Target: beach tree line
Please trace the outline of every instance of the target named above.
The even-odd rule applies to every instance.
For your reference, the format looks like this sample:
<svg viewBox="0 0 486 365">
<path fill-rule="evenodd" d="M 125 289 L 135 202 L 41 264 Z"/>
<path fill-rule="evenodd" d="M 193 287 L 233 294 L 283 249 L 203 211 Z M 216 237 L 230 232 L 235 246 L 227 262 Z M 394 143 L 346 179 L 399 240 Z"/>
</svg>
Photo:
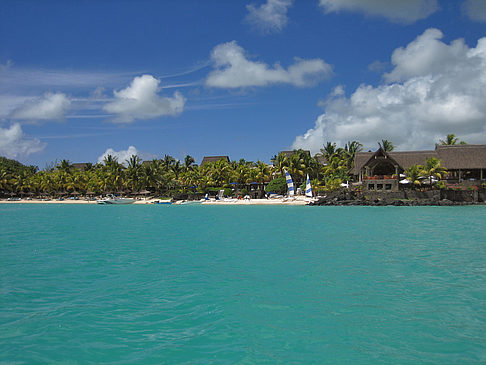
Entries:
<svg viewBox="0 0 486 365">
<path fill-rule="evenodd" d="M 266 192 L 285 193 L 284 169 L 290 173 L 296 186 L 304 190 L 306 177 L 309 174 L 314 192 L 337 190 L 345 183 L 352 180 L 351 170 L 353 166 L 356 153 L 363 151 L 363 145 L 357 141 L 349 141 L 342 147 L 332 142 L 325 143 L 318 153 L 313 156 L 307 151 L 301 149 L 275 155 L 271 160 L 272 166 L 260 161 L 255 162 L 242 159 L 232 162 L 223 159 L 200 166 L 196 164 L 194 158 L 188 154 L 182 161 L 166 154 L 163 158 L 144 162 L 137 156 L 131 156 L 127 161 L 118 161 L 116 157 L 109 155 L 100 163 L 84 165 L 82 169 L 76 168 L 69 160 L 64 160 L 40 170 L 35 166 L 26 166 L 16 161 L 0 156 L 0 193 L 4 195 L 30 195 L 41 196 L 118 194 L 150 194 L 160 196 L 171 196 L 181 193 L 206 193 L 225 189 L 225 194 L 237 191 L 244 194 L 250 190 L 259 190 L 262 194 Z M 431 182 L 434 177 L 439 178 L 446 174 L 438 159 L 430 159 L 424 166 L 416 165 L 409 168 L 404 174 L 415 185 L 423 184 L 423 176 L 428 176 Z M 462 143 L 451 133 L 440 143 L 449 145 Z M 386 151 L 392 151 L 394 147 L 393 143 L 387 140 L 383 140 L 377 144 Z"/>
</svg>

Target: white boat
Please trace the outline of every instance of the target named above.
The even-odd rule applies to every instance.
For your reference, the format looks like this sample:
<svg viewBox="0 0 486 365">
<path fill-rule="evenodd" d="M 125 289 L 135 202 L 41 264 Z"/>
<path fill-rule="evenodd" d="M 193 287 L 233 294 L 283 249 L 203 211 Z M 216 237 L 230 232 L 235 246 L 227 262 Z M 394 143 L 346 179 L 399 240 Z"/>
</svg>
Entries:
<svg viewBox="0 0 486 365">
<path fill-rule="evenodd" d="M 202 202 L 198 200 L 195 200 L 191 201 L 183 201 L 179 204 L 182 205 L 198 205 L 202 203 Z"/>
<path fill-rule="evenodd" d="M 307 173 L 306 185 L 305 196 L 310 198 L 314 197 L 313 196 L 311 185 L 310 179 L 308 174 Z"/>
<path fill-rule="evenodd" d="M 128 198 L 114 197 L 108 197 L 103 199 L 97 200 L 98 205 L 99 204 L 106 204 L 104 205 L 113 204 L 131 204 L 135 202 L 135 199 Z"/>
</svg>

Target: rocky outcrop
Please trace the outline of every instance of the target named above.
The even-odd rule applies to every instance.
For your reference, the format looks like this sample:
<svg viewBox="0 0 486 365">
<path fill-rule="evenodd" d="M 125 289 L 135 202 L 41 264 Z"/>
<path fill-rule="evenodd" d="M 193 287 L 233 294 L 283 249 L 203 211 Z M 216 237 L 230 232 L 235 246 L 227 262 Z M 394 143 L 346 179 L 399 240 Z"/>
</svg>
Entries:
<svg viewBox="0 0 486 365">
<path fill-rule="evenodd" d="M 352 192 L 337 192 L 318 199 L 319 200 L 308 205 L 327 206 L 451 206 L 462 205 L 485 204 L 479 200 L 477 191 L 455 191 L 453 195 L 448 191 L 433 190 L 429 191 L 406 191 L 390 193 L 383 193 L 363 194 Z"/>
</svg>

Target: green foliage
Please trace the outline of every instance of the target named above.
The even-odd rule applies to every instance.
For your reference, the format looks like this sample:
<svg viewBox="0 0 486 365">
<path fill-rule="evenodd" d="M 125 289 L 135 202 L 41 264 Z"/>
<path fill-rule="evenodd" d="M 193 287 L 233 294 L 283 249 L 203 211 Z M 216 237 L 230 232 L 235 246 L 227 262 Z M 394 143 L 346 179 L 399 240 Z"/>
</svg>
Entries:
<svg viewBox="0 0 486 365">
<path fill-rule="evenodd" d="M 282 195 L 286 193 L 287 189 L 287 186 L 286 181 L 284 177 L 278 177 L 269 182 L 270 183 L 266 186 L 265 190 L 267 193 L 271 192 Z"/>
<path fill-rule="evenodd" d="M 343 182 L 344 181 L 339 178 L 332 178 L 327 181 L 325 187 L 325 191 L 334 191 L 340 189 Z"/>
<path fill-rule="evenodd" d="M 448 134 L 445 140 L 440 140 L 440 144 L 443 145 L 453 145 L 460 144 L 462 145 L 467 144 L 467 143 L 463 141 L 459 141 L 458 138 L 456 138 L 455 134 Z"/>
<path fill-rule="evenodd" d="M 438 189 L 445 190 L 447 187 L 446 183 L 443 181 L 438 181 L 436 184 L 436 186 Z"/>
<path fill-rule="evenodd" d="M 395 147 L 394 147 L 393 143 L 385 139 L 382 140 L 382 141 L 378 143 L 380 148 L 384 150 L 385 152 L 389 152 L 393 151 Z"/>
<path fill-rule="evenodd" d="M 25 172 L 31 174 L 33 174 L 39 169 L 35 166 L 27 166 L 15 160 L 9 159 L 5 157 L 0 156 L 0 170 L 5 171 L 9 173 L 16 173 Z"/>
</svg>

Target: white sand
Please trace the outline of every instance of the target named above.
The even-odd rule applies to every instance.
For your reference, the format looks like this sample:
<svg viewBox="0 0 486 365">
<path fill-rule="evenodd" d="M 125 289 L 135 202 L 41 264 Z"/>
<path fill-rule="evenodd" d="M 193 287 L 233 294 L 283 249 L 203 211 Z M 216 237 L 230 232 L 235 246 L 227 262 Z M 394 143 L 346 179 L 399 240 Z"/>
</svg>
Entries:
<svg viewBox="0 0 486 365">
<path fill-rule="evenodd" d="M 292 199 L 254 199 L 246 200 L 242 199 L 224 200 L 215 200 L 203 201 L 201 205 L 293 205 L 305 205 L 310 202 L 303 197 L 299 196 Z M 88 201 L 83 199 L 75 200 L 65 199 L 67 200 L 50 200 L 46 201 L 37 199 L 32 199 L 30 200 L 24 199 L 17 201 L 9 201 L 5 199 L 0 199 L 0 203 L 11 204 L 97 204 L 96 200 L 92 200 Z M 168 200 L 164 200 L 152 198 L 148 198 L 146 199 L 138 199 L 132 204 L 152 204 L 156 201 L 163 202 Z M 178 205 L 182 202 L 180 201 L 173 203 Z"/>
</svg>

